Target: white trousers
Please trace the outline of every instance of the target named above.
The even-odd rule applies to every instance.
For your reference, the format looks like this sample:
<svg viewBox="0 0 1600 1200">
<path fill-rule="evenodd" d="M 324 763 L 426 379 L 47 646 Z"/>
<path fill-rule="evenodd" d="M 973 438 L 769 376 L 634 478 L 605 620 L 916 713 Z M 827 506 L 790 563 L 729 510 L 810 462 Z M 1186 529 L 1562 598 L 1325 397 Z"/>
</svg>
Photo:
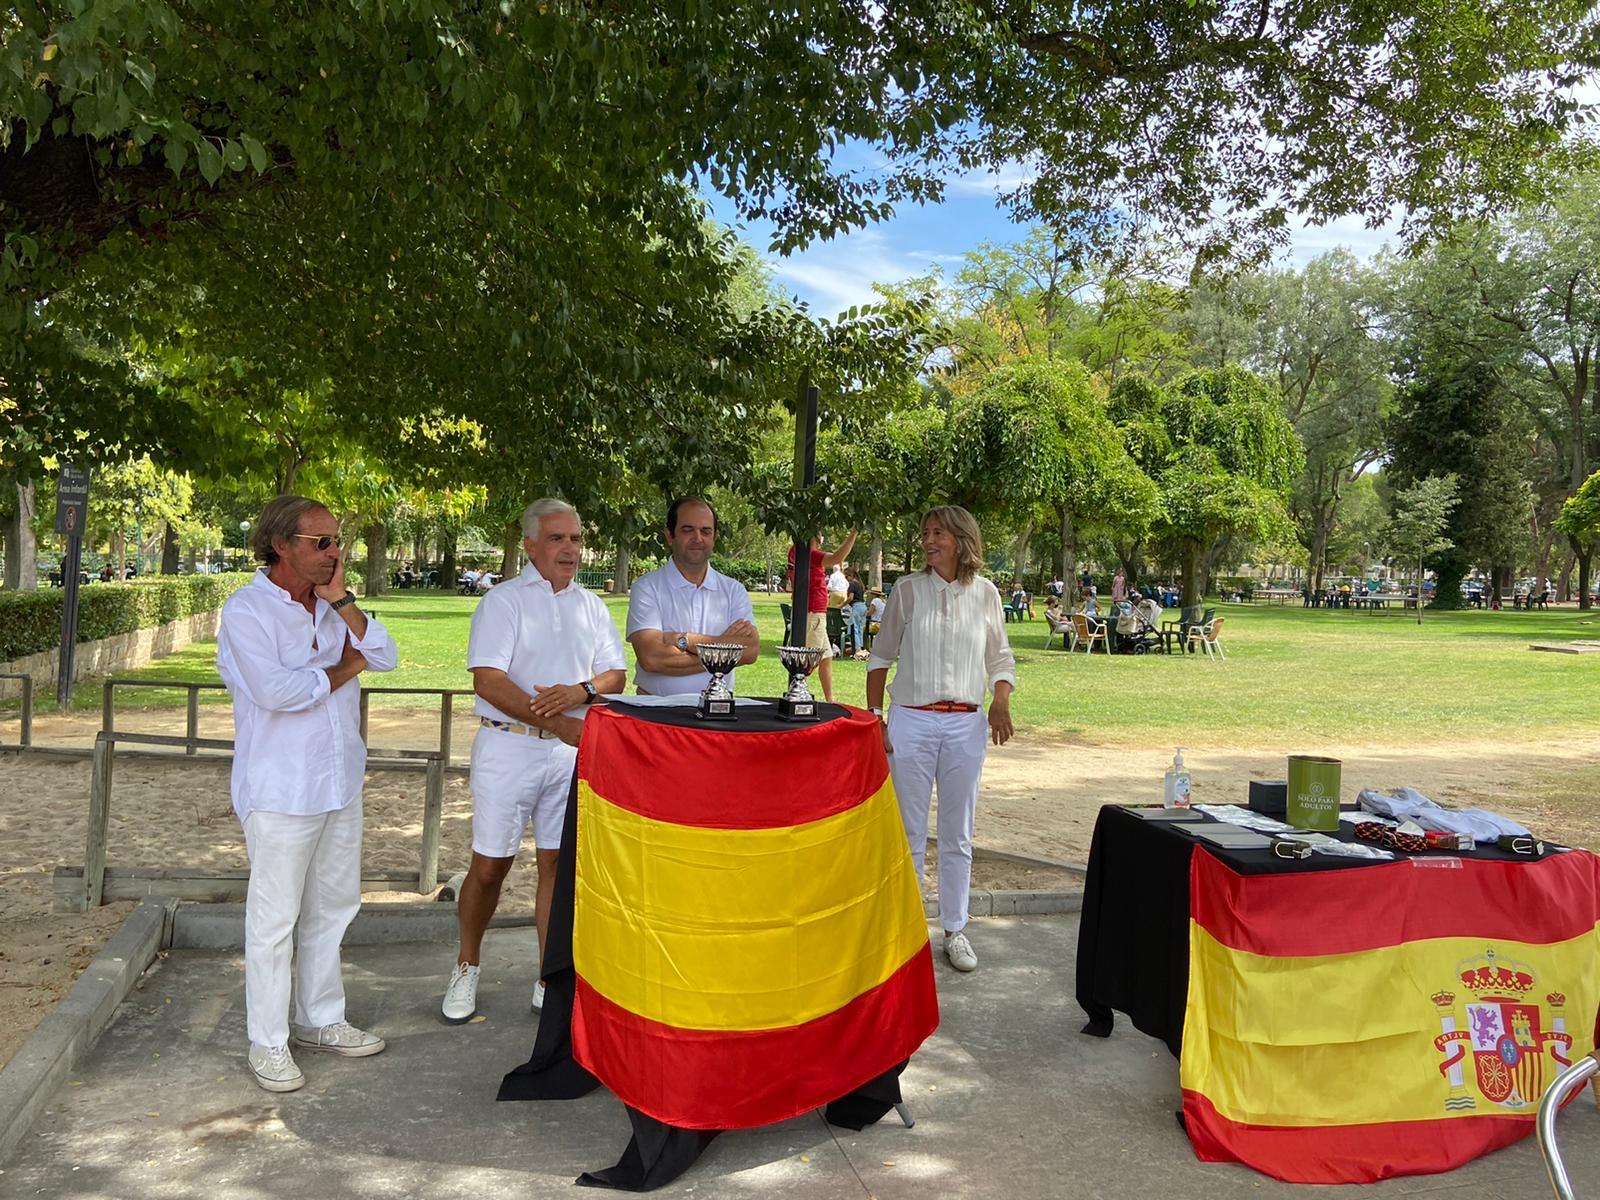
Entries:
<svg viewBox="0 0 1600 1200">
<path fill-rule="evenodd" d="M 892 747 L 891 774 L 920 887 L 932 796 L 938 790 L 937 840 L 940 920 L 945 931 L 958 932 L 967 924 L 975 812 L 987 744 L 988 724 L 983 710 L 972 713 L 939 713 L 892 706 L 888 715 L 888 731 Z"/>
<path fill-rule="evenodd" d="M 319 1028 L 345 1019 L 345 1001 L 341 975 L 340 947 L 344 933 L 360 907 L 360 858 L 363 824 L 362 802 L 359 797 L 341 810 L 309 816 L 252 810 L 243 824 L 250 863 L 245 925 L 245 985 L 248 1035 L 253 1046 L 286 1046 L 291 988 L 291 935 L 295 935 L 294 1018 L 297 1025 Z"/>
</svg>

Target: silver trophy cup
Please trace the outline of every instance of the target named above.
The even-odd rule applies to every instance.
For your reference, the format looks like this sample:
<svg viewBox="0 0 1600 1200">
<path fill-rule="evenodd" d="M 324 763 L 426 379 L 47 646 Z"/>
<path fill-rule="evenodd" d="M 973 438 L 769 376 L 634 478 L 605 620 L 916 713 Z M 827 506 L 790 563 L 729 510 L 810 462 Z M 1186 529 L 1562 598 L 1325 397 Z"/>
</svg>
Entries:
<svg viewBox="0 0 1600 1200">
<path fill-rule="evenodd" d="M 700 719 L 732 721 L 736 719 L 734 695 L 724 681 L 724 676 L 737 667 L 745 648 L 736 643 L 702 643 L 695 646 L 695 651 L 710 678 L 700 697 L 696 712 Z"/>
<path fill-rule="evenodd" d="M 806 677 L 820 662 L 825 652 L 821 647 L 780 646 L 778 650 L 780 661 L 789 673 L 790 681 L 788 691 L 778 700 L 778 714 L 781 719 L 797 722 L 817 722 L 816 703 L 807 686 Z"/>
</svg>

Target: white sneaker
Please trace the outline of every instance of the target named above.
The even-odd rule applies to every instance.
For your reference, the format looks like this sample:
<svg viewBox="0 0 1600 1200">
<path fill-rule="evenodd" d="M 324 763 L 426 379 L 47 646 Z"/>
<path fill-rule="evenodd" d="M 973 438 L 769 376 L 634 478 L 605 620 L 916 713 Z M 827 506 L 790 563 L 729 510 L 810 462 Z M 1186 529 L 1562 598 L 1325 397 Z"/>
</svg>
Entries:
<svg viewBox="0 0 1600 1200">
<path fill-rule="evenodd" d="M 476 997 L 481 967 L 459 962 L 453 969 L 442 1004 L 442 1015 L 447 1022 L 454 1024 L 466 1023 L 476 1012 Z"/>
<path fill-rule="evenodd" d="M 288 1092 L 300 1089 L 305 1083 L 303 1073 L 295 1062 L 287 1046 L 262 1047 L 251 1045 L 248 1055 L 248 1066 L 255 1080 L 261 1088 L 270 1092 Z"/>
<path fill-rule="evenodd" d="M 542 1011 L 545 997 L 545 983 L 541 980 L 536 983 L 536 985 L 532 995 L 531 1006 L 532 1011 L 538 1012 Z"/>
<path fill-rule="evenodd" d="M 296 1044 L 349 1057 L 363 1057 L 378 1054 L 386 1048 L 386 1042 L 381 1038 L 343 1021 L 319 1027 L 292 1026 L 293 1040 Z"/>
<path fill-rule="evenodd" d="M 964 932 L 957 932 L 951 936 L 947 934 L 944 940 L 944 951 L 947 958 L 954 968 L 963 972 L 973 971 L 977 965 L 977 956 Z"/>
</svg>

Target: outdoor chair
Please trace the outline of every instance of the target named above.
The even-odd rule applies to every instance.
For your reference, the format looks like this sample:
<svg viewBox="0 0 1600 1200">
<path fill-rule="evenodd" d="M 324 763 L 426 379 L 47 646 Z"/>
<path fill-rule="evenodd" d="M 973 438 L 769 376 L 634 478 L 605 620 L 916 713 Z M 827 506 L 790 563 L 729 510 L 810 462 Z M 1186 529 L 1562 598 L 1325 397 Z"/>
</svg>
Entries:
<svg viewBox="0 0 1600 1200">
<path fill-rule="evenodd" d="M 1527 608 L 1530 610 L 1535 607 L 1547 610 L 1549 606 L 1550 594 L 1550 589 L 1547 588 L 1527 601 Z"/>
<path fill-rule="evenodd" d="M 1073 648 L 1081 641 L 1085 647 L 1085 654 L 1092 653 L 1093 646 L 1097 640 L 1101 643 L 1106 653 L 1110 653 L 1109 631 L 1103 622 L 1098 629 L 1091 626 L 1089 619 L 1084 614 L 1076 613 L 1071 615 L 1071 622 L 1073 630 Z"/>
<path fill-rule="evenodd" d="M 1216 616 L 1218 610 L 1214 607 L 1209 607 L 1204 609 L 1199 621 L 1195 622 L 1180 619 L 1178 630 L 1178 640 L 1182 646 L 1192 651 L 1195 644 L 1192 638 L 1192 632 L 1195 628 L 1209 625 Z"/>
<path fill-rule="evenodd" d="M 1221 631 L 1225 621 L 1224 617 L 1216 617 L 1202 624 L 1190 626 L 1187 633 L 1186 646 L 1192 650 L 1197 645 L 1204 651 L 1208 659 L 1215 658 L 1226 659 L 1220 638 Z"/>
<path fill-rule="evenodd" d="M 1058 635 L 1062 638 L 1062 646 L 1070 652 L 1076 641 L 1076 633 L 1072 623 L 1066 616 L 1056 617 L 1046 611 L 1045 618 L 1048 629 L 1044 648 L 1049 650 L 1051 640 Z"/>
</svg>

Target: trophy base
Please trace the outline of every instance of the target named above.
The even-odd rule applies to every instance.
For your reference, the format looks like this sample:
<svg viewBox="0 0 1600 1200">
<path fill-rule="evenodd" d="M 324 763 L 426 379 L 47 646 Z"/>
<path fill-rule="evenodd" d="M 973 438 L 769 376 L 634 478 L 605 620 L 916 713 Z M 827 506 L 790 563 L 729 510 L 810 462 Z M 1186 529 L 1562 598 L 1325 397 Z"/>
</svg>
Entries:
<svg viewBox="0 0 1600 1200">
<path fill-rule="evenodd" d="M 734 701 L 730 699 L 702 699 L 696 710 L 696 716 L 703 720 L 732 721 L 736 719 L 734 710 L 735 706 Z"/>
<path fill-rule="evenodd" d="M 777 701 L 779 719 L 799 723 L 816 723 L 819 719 L 816 712 L 816 703 L 815 699 L 795 700 L 785 696 Z"/>
</svg>

